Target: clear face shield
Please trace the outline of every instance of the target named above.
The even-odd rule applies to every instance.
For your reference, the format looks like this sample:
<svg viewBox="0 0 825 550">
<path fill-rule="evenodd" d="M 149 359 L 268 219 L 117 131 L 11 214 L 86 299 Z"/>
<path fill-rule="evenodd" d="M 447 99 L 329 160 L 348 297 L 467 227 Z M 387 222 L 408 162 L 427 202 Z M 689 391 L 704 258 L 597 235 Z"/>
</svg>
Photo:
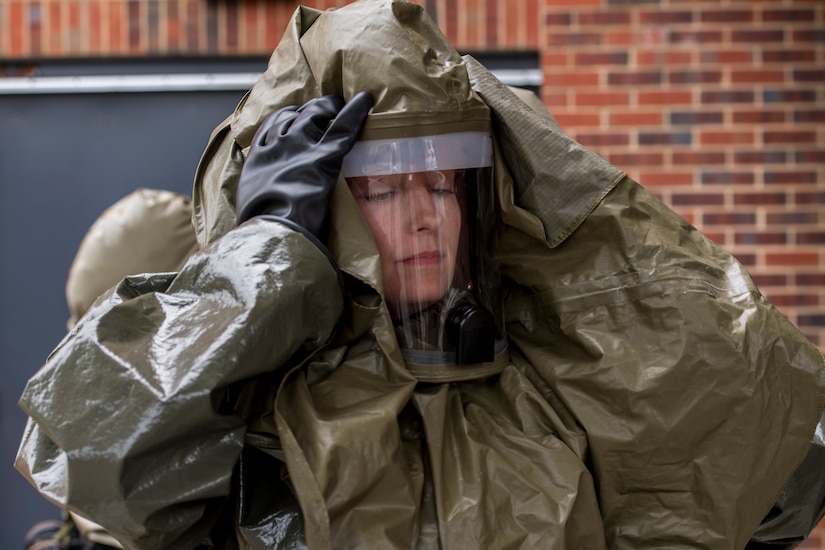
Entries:
<svg viewBox="0 0 825 550">
<path fill-rule="evenodd" d="M 384 293 L 405 360 L 409 363 L 428 365 L 488 363 L 505 348 L 496 274 L 492 256 L 493 219 L 492 176 L 492 142 L 487 132 L 463 132 L 448 134 L 358 142 L 344 160 L 342 171 L 352 193 L 373 235 L 381 257 Z"/>
</svg>

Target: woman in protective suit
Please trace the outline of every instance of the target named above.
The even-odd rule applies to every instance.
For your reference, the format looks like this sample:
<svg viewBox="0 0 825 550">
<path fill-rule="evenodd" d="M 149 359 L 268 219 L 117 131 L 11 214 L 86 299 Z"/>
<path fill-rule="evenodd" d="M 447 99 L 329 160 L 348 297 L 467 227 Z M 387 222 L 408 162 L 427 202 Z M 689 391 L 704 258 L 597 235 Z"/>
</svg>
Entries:
<svg viewBox="0 0 825 550">
<path fill-rule="evenodd" d="M 823 408 L 823 355 L 764 300 L 740 265 L 617 169 L 563 135 L 550 118 L 536 113 L 471 58 L 460 58 L 419 6 L 403 1 L 362 1 L 324 13 L 300 7 L 264 74 L 232 116 L 214 132 L 196 175 L 194 219 L 201 249 L 176 273 L 126 279 L 94 305 L 30 381 L 20 403 L 31 417 L 16 465 L 47 498 L 101 524 L 128 548 L 373 548 L 551 548 L 564 549 L 743 548 L 769 542 L 791 545 L 805 536 L 821 514 L 821 436 L 814 433 Z"/>
</svg>

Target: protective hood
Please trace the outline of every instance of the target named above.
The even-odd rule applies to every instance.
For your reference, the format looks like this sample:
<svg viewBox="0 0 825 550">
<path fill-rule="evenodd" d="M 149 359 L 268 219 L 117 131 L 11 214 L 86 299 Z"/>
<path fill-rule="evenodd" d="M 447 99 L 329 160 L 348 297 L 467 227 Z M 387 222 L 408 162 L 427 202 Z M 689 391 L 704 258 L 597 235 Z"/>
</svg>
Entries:
<svg viewBox="0 0 825 550">
<path fill-rule="evenodd" d="M 445 269 L 449 292 L 442 288 L 441 299 L 425 312 L 411 310 L 396 316 L 394 288 L 383 288 L 388 281 L 398 279 L 385 262 L 382 277 L 381 260 L 369 229 L 362 221 L 361 212 L 348 197 L 332 206 L 334 222 L 347 225 L 334 228 L 326 242 L 342 271 L 368 283 L 386 298 L 399 331 L 401 351 L 408 366 L 417 372 L 421 379 L 446 380 L 499 372 L 504 365 L 506 345 L 494 254 L 496 214 L 493 210 L 491 119 L 490 110 L 472 89 L 465 62 L 419 5 L 409 1 L 360 1 L 326 13 L 300 7 L 264 73 L 231 118 L 227 132 L 232 144 L 218 179 L 205 172 L 214 169 L 214 163 L 201 165 L 195 188 L 195 225 L 202 246 L 234 226 L 234 191 L 245 151 L 259 125 L 268 114 L 286 105 L 301 104 L 319 95 L 336 94 L 348 99 L 360 91 L 369 91 L 375 102 L 360 137 L 344 164 L 343 176 L 417 172 L 437 168 L 460 169 L 462 186 L 467 185 L 458 232 L 462 232 L 460 261 L 455 269 Z M 341 235 L 361 249 L 356 255 L 339 248 Z M 437 244 L 428 243 L 415 253 L 433 254 L 445 252 Z M 481 353 L 469 353 L 481 340 L 488 349 Z M 455 367 L 455 363 L 477 367 L 472 371 Z M 374 164 L 380 151 L 381 167 Z M 394 151 L 390 158 L 383 155 L 386 150 Z"/>
<path fill-rule="evenodd" d="M 375 102 L 362 133 L 363 140 L 439 134 L 450 132 L 490 130 L 490 111 L 472 90 L 462 58 L 418 5 L 407 1 L 367 0 L 324 12 L 300 6 L 272 56 L 267 69 L 236 110 L 212 136 L 225 132 L 231 136 L 232 148 L 207 149 L 195 180 L 195 226 L 201 246 L 213 241 L 234 226 L 234 191 L 245 151 L 262 121 L 272 112 L 287 105 L 301 105 L 312 98 L 335 93 L 347 100 L 360 91 L 370 91 Z"/>
</svg>

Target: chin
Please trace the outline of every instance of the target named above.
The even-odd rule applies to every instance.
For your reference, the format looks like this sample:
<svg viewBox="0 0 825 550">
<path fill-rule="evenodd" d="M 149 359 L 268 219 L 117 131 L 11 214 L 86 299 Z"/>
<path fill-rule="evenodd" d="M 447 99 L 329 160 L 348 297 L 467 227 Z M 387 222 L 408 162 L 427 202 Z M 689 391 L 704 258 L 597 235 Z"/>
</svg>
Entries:
<svg viewBox="0 0 825 550">
<path fill-rule="evenodd" d="M 440 287 L 433 289 L 428 289 L 421 292 L 416 295 L 416 298 L 413 303 L 415 303 L 419 309 L 423 309 L 437 303 L 445 294 L 447 289 Z"/>
<path fill-rule="evenodd" d="M 389 302 L 390 308 L 400 314 L 405 310 L 413 312 L 422 310 L 438 302 L 446 294 L 446 289 L 442 288 L 430 289 L 415 294 L 412 299 L 406 298 L 397 301 Z"/>
</svg>

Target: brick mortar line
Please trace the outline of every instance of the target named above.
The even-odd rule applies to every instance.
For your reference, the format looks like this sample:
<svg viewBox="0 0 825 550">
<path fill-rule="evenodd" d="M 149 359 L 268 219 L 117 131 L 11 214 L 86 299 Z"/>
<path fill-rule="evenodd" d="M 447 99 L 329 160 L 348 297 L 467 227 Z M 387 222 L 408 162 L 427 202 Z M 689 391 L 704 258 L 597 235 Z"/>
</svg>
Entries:
<svg viewBox="0 0 825 550">
<path fill-rule="evenodd" d="M 7 22 L 9 15 L 9 7 L 7 2 L 0 2 L 0 28 L 7 29 L 9 26 Z M 10 33 L 3 31 L 5 32 L 0 32 L 0 50 L 6 52 L 10 52 L 9 37 Z"/>
<path fill-rule="evenodd" d="M 67 35 L 64 31 L 68 18 L 68 3 L 61 1 L 55 2 L 51 2 L 51 5 L 56 5 L 59 16 L 58 22 L 59 26 L 56 33 L 58 51 L 55 55 L 59 56 L 61 52 L 68 50 L 68 39 Z"/>
<path fill-rule="evenodd" d="M 169 40 L 169 29 L 168 25 L 169 21 L 169 13 L 165 2 L 158 1 L 155 5 L 157 16 L 158 47 L 161 52 L 170 53 Z M 170 2 L 176 0 L 169 0 Z"/>
<path fill-rule="evenodd" d="M 22 2 L 22 1 L 17 4 L 20 10 L 20 14 L 22 23 L 22 29 L 19 30 L 22 34 L 21 46 L 24 53 L 31 51 L 31 36 L 28 30 L 30 27 L 29 12 L 30 6 L 28 2 Z"/>
<path fill-rule="evenodd" d="M 84 1 L 79 3 L 79 14 L 78 12 L 80 30 L 82 46 L 81 47 L 87 56 L 100 54 L 97 52 L 92 52 L 92 40 L 91 36 L 92 32 L 91 7 L 91 1 Z M 99 33 L 100 29 L 98 27 L 97 32 Z"/>
</svg>

